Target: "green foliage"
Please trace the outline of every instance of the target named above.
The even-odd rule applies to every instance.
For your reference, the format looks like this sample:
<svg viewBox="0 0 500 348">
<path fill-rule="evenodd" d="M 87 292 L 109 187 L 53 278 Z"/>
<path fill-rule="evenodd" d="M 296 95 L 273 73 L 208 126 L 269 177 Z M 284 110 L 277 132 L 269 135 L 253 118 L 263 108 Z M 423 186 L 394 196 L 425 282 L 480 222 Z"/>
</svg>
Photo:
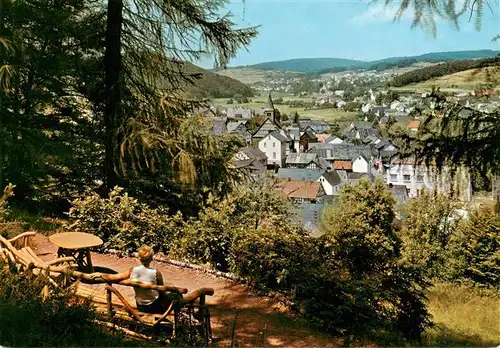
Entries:
<svg viewBox="0 0 500 348">
<path fill-rule="evenodd" d="M 105 346 L 122 346 L 131 344 L 118 334 L 112 335 L 93 322 L 96 316 L 89 302 L 75 304 L 70 293 L 60 290 L 54 290 L 47 299 L 42 300 L 42 289 L 46 286 L 51 286 L 45 277 L 13 273 L 6 264 L 0 262 L 0 321 L 0 332 L 1 344 L 7 346 L 16 346 L 59 347 L 82 346 L 96 347 Z"/>
<path fill-rule="evenodd" d="M 303 230 L 294 228 L 287 224 L 277 224 L 272 226 L 260 228 L 249 233 L 241 234 L 234 240 L 231 258 L 231 271 L 247 279 L 253 284 L 270 289 L 280 289 L 288 293 L 296 284 L 306 281 L 308 275 L 304 273 L 305 267 L 309 262 L 310 255 L 315 252 L 313 240 Z"/>
<path fill-rule="evenodd" d="M 422 278 L 418 269 L 404 264 L 401 255 L 401 242 L 397 235 L 393 224 L 395 215 L 394 210 L 394 198 L 382 181 L 378 180 L 373 184 L 366 180 L 361 180 L 358 185 L 344 187 L 338 207 L 327 209 L 322 216 L 321 225 L 330 249 L 329 260 L 321 263 L 332 266 L 323 270 L 315 279 L 321 302 L 332 310 L 322 320 L 328 326 L 333 318 L 345 328 L 349 335 L 375 336 L 379 333 L 388 331 L 401 334 L 405 338 L 411 340 L 419 340 L 421 334 L 430 323 L 425 304 L 426 300 L 423 290 L 427 284 Z M 327 287 L 334 286 L 335 291 L 327 298 Z M 325 280 L 321 279 L 323 274 L 330 274 Z"/>
<path fill-rule="evenodd" d="M 450 256 L 446 252 L 453 234 L 459 223 L 460 219 L 455 212 L 459 208 L 459 204 L 448 196 L 429 191 L 423 191 L 419 197 L 411 199 L 404 208 L 404 214 L 406 217 L 403 222 L 403 226 L 400 235 L 404 244 L 404 248 L 403 254 L 407 262 L 416 266 L 424 271 L 428 277 L 441 277 L 446 271 L 446 267 L 443 267 L 446 263 Z"/>
<path fill-rule="evenodd" d="M 249 234 L 263 226 L 274 226 L 286 217 L 288 211 L 286 202 L 272 190 L 250 189 L 241 188 L 234 191 L 224 200 L 214 197 L 209 200 L 197 219 L 193 219 L 187 223 L 178 242 L 179 244 L 175 249 L 180 256 L 186 256 L 193 260 L 204 263 L 209 263 L 217 269 L 225 271 L 229 270 L 234 242 L 239 236 Z"/>
<path fill-rule="evenodd" d="M 9 185 L 5 187 L 3 191 L 2 196 L 0 196 L 0 223 L 2 223 L 8 215 L 9 211 L 7 203 L 7 200 L 14 195 L 14 190 L 15 186 L 11 184 L 9 184 Z"/>
<path fill-rule="evenodd" d="M 184 70 L 187 74 L 201 74 L 196 80 L 194 84 L 188 83 L 181 87 L 186 90 L 187 93 L 199 99 L 214 98 L 229 98 L 236 94 L 242 95 L 242 100 L 254 96 L 254 92 L 251 88 L 239 81 L 232 78 L 211 72 L 194 65 L 186 62 Z"/>
<path fill-rule="evenodd" d="M 141 246 L 145 244 L 152 246 L 155 250 L 167 252 L 178 232 L 179 227 L 183 225 L 182 215 L 178 214 L 169 217 L 168 210 L 162 207 L 152 208 L 123 192 L 121 188 L 115 187 L 109 194 L 108 198 L 102 198 L 97 194 L 89 192 L 87 196 L 73 200 L 73 205 L 68 214 L 70 218 L 74 219 L 77 224 L 73 227 L 96 235 L 103 239 L 105 248 L 113 248 L 127 252 L 134 252 Z"/>
<path fill-rule="evenodd" d="M 471 284 L 478 287 L 495 288 L 500 291 L 500 215 L 491 208 L 482 208 L 474 211 L 471 215 L 469 220 L 462 223 L 450 240 L 449 255 L 447 266 L 451 274 L 451 278 L 467 284 Z"/>
</svg>

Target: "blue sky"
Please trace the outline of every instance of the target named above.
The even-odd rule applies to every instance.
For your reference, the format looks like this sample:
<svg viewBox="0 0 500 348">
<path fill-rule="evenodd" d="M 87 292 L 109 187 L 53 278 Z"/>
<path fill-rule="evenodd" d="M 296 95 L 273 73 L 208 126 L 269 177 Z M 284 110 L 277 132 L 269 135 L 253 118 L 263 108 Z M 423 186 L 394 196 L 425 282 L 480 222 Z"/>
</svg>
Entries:
<svg viewBox="0 0 500 348">
<path fill-rule="evenodd" d="M 407 11 L 399 22 L 393 23 L 393 19 L 396 9 L 395 5 L 387 7 L 360 0 L 268 0 L 231 0 L 227 9 L 233 13 L 233 20 L 239 27 L 260 25 L 259 34 L 248 47 L 248 52 L 242 49 L 228 66 L 249 65 L 267 61 L 301 58 L 329 57 L 365 60 L 375 60 L 388 57 L 417 55 L 430 52 L 487 49 L 500 50 L 500 41 L 491 42 L 491 38 L 500 33 L 500 10 L 496 4 L 493 13 L 485 7 L 482 28 L 479 32 L 475 30 L 474 21 L 468 22 L 469 15 L 463 15 L 459 32 L 449 23 L 438 19 L 436 37 L 420 28 L 411 29 L 412 11 Z M 208 57 L 197 63 L 206 68 L 213 67 L 212 60 Z"/>
</svg>

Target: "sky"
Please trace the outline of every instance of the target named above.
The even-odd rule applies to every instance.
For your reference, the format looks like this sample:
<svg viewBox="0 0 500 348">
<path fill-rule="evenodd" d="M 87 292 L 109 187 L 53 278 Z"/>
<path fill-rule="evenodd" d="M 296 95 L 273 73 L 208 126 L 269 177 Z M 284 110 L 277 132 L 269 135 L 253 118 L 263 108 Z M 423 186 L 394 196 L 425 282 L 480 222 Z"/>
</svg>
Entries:
<svg viewBox="0 0 500 348">
<path fill-rule="evenodd" d="M 405 12 L 399 22 L 394 23 L 393 19 L 398 5 L 383 6 L 383 1 L 379 4 L 364 0 L 231 0 L 227 7 L 233 16 L 232 20 L 239 27 L 259 26 L 259 34 L 246 49 L 242 49 L 230 62 L 229 66 L 251 65 L 263 62 L 299 58 L 312 58 L 323 57 L 344 58 L 370 61 L 395 56 L 408 56 L 434 52 L 487 49 L 500 50 L 500 40 L 492 43 L 491 39 L 500 32 L 500 5 L 493 5 L 493 12 L 485 6 L 481 30 L 476 32 L 474 19 L 469 23 L 469 14 L 462 16 L 459 31 L 452 24 L 441 19 L 437 19 L 437 36 L 418 27 L 411 30 L 412 14 L 411 10 Z M 205 68 L 213 68 L 213 58 L 206 57 L 196 63 Z"/>
</svg>

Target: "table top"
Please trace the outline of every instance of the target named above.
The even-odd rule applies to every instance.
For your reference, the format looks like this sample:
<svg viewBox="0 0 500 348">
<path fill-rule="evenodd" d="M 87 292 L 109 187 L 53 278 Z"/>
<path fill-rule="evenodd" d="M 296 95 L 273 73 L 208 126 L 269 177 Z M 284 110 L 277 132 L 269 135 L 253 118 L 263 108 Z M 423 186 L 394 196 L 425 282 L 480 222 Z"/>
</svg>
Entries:
<svg viewBox="0 0 500 348">
<path fill-rule="evenodd" d="M 88 233 L 78 232 L 65 232 L 63 233 L 59 233 L 49 236 L 49 240 L 54 244 L 59 247 L 66 249 L 80 249 L 89 248 L 102 245 L 103 241 L 98 237 L 94 235 Z"/>
</svg>

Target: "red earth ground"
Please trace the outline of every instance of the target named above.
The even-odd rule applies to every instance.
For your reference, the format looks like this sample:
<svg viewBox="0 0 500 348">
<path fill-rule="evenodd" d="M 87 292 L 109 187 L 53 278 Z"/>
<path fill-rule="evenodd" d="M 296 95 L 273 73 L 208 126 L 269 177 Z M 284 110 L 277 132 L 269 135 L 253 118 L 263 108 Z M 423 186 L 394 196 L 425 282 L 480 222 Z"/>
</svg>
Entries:
<svg viewBox="0 0 500 348">
<path fill-rule="evenodd" d="M 184 287 L 192 290 L 203 287 L 212 287 L 216 293 L 206 299 L 210 307 L 212 327 L 214 339 L 213 346 L 227 346 L 231 344 L 232 329 L 237 315 L 235 330 L 235 342 L 237 346 L 303 347 L 326 347 L 341 346 L 343 341 L 311 329 L 304 321 L 296 317 L 276 300 L 266 297 L 255 295 L 242 285 L 227 279 L 216 277 L 207 273 L 187 268 L 183 268 L 160 262 L 153 262 L 152 266 L 160 270 L 165 281 L 180 287 Z M 104 254 L 92 253 L 93 266 L 111 269 L 119 272 L 124 271 L 138 264 L 137 259 Z M 42 259 L 50 260 L 56 256 L 56 248 L 45 235 L 37 234 L 33 242 L 33 248 Z M 134 299 L 133 289 L 129 287 L 119 287 L 120 292 L 133 303 Z M 97 292 L 104 293 L 103 285 L 93 285 Z"/>
</svg>

